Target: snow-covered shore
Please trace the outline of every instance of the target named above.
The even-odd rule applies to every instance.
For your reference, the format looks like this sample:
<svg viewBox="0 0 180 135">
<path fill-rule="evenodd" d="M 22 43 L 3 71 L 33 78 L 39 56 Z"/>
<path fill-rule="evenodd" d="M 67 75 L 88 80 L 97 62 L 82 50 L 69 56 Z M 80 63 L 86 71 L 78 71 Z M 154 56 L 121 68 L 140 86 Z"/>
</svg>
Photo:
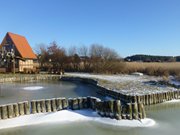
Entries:
<svg viewBox="0 0 180 135">
<path fill-rule="evenodd" d="M 153 93 L 157 93 L 171 91 L 176 91 L 177 89 L 175 88 L 163 85 L 155 85 L 150 82 L 162 80 L 162 78 L 160 77 L 150 76 L 144 75 L 140 76 L 132 75 L 103 75 L 97 74 L 79 73 L 66 73 L 66 75 L 71 76 L 78 77 L 91 78 L 100 80 L 99 83 L 105 87 L 108 88 L 121 91 L 121 92 L 125 94 L 140 95 L 148 94 Z"/>
<path fill-rule="evenodd" d="M 115 126 L 137 127 L 148 127 L 153 126 L 157 123 L 154 120 L 146 118 L 146 119 L 141 120 L 141 122 L 138 120 L 118 120 L 107 118 L 101 118 L 97 113 L 90 110 L 82 110 L 74 111 L 68 110 L 64 110 L 62 111 L 50 113 L 46 113 L 34 114 L 22 116 L 15 118 L 4 120 L 0 120 L 0 129 L 11 128 L 23 126 L 33 125 L 45 123 L 58 123 L 62 124 L 64 123 L 73 124 L 73 122 L 90 121 L 92 121 L 103 124 Z"/>
</svg>

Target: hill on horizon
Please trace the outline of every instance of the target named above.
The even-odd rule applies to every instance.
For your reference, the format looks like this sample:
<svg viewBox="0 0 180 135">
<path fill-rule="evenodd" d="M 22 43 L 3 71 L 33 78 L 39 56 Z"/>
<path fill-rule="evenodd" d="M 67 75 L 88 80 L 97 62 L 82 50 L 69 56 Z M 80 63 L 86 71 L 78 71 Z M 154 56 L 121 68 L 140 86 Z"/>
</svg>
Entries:
<svg viewBox="0 0 180 135">
<path fill-rule="evenodd" d="M 150 55 L 139 54 L 135 55 L 129 56 L 125 58 L 124 57 L 124 61 L 128 61 L 131 62 L 135 61 L 144 62 L 180 62 L 180 56 L 174 56 L 176 57 L 172 56 L 164 56 Z"/>
</svg>

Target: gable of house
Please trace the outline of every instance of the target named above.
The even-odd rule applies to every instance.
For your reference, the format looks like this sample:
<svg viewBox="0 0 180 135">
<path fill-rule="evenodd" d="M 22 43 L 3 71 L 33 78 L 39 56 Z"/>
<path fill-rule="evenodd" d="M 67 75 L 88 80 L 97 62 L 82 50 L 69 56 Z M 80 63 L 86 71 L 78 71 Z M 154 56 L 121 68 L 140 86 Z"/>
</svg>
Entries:
<svg viewBox="0 0 180 135">
<path fill-rule="evenodd" d="M 15 46 L 20 55 L 20 57 L 27 59 L 37 59 L 37 58 L 29 44 L 25 37 L 21 36 L 22 35 L 15 34 L 8 32 L 5 37 L 1 44 L 3 47 L 5 40 L 6 42 L 6 38 L 9 37 L 10 37 L 11 40 Z"/>
</svg>

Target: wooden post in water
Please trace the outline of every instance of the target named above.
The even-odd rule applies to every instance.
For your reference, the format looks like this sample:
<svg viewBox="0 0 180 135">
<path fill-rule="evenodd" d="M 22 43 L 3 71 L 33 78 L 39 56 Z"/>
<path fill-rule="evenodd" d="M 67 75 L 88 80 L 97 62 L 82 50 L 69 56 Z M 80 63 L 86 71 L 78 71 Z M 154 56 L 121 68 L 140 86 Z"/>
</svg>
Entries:
<svg viewBox="0 0 180 135">
<path fill-rule="evenodd" d="M 71 98 L 68 99 L 69 109 L 73 110 L 73 99 Z"/>
<path fill-rule="evenodd" d="M 127 105 L 127 119 L 132 120 L 132 105 L 133 104 L 129 103 Z"/>
<path fill-rule="evenodd" d="M 141 98 L 139 94 L 137 97 L 137 103 L 141 102 Z"/>
<path fill-rule="evenodd" d="M 62 105 L 63 109 L 67 109 L 68 107 L 68 100 L 66 98 L 62 98 Z"/>
<path fill-rule="evenodd" d="M 149 105 L 152 105 L 152 95 L 150 93 L 148 96 L 148 101 Z"/>
<path fill-rule="evenodd" d="M 96 109 L 98 114 L 100 115 L 100 102 L 102 101 L 98 101 L 97 103 L 96 101 Z"/>
<path fill-rule="evenodd" d="M 44 113 L 46 112 L 45 100 L 43 98 L 41 101 L 40 99 L 41 112 Z"/>
<path fill-rule="evenodd" d="M 126 112 L 127 114 L 127 109 L 125 105 L 120 108 L 122 108 L 121 111 L 121 115 L 122 119 L 127 119 Z"/>
<path fill-rule="evenodd" d="M 109 107 L 109 114 L 111 118 L 112 118 L 116 117 L 114 115 L 114 102 L 115 101 L 112 100 L 108 101 Z"/>
<path fill-rule="evenodd" d="M 146 104 L 145 99 L 145 95 L 143 95 L 142 99 L 143 97 L 143 104 L 145 105 Z"/>
<path fill-rule="evenodd" d="M 105 102 L 103 101 L 101 101 L 101 104 L 100 113 L 103 118 L 105 115 L 105 108 L 106 110 L 105 106 Z"/>
<path fill-rule="evenodd" d="M 121 104 L 120 100 L 115 100 L 114 103 L 114 115 L 117 120 L 120 120 L 121 118 Z"/>
<path fill-rule="evenodd" d="M 108 101 L 103 101 L 103 105 L 102 109 L 104 113 L 105 118 L 106 117 L 110 117 L 110 102 Z"/>
<path fill-rule="evenodd" d="M 17 103 L 15 103 L 14 105 L 13 103 L 13 108 L 15 116 L 16 117 L 20 116 L 19 115 L 19 108 Z"/>
<path fill-rule="evenodd" d="M 80 107 L 78 107 L 78 102 L 77 98 L 73 98 L 72 101 L 73 106 L 72 110 L 76 110 Z"/>
<path fill-rule="evenodd" d="M 51 102 L 52 112 L 53 112 L 57 111 L 56 106 L 56 99 L 54 97 L 52 100 L 51 98 Z"/>
<path fill-rule="evenodd" d="M 2 115 L 2 119 L 7 119 L 8 117 L 7 106 L 6 105 L 2 105 L 1 107 Z"/>
<path fill-rule="evenodd" d="M 146 114 L 145 109 L 143 104 L 142 103 L 140 104 L 139 105 L 141 111 L 142 117 L 142 119 L 146 118 Z"/>
<path fill-rule="evenodd" d="M 137 102 L 137 99 L 135 95 L 133 96 L 132 97 L 132 103 Z"/>
<path fill-rule="evenodd" d="M 41 107 L 40 100 L 37 100 L 36 103 L 36 107 L 37 111 L 36 109 L 37 113 L 41 113 Z"/>
<path fill-rule="evenodd" d="M 56 99 L 57 107 L 57 111 L 63 110 L 62 109 L 62 98 L 58 98 Z"/>
<path fill-rule="evenodd" d="M 78 100 L 78 109 L 82 109 L 83 107 L 83 101 L 82 97 L 80 97 L 76 100 Z"/>
<path fill-rule="evenodd" d="M 175 91 L 175 99 L 178 99 L 178 91 Z"/>
<path fill-rule="evenodd" d="M 18 105 L 19 109 L 19 113 L 20 115 L 24 115 L 25 114 L 24 107 L 24 102 L 19 102 Z"/>
<path fill-rule="evenodd" d="M 82 100 L 83 104 L 83 108 L 87 109 L 88 107 L 87 102 L 87 98 L 85 97 L 82 98 L 83 102 Z"/>
<path fill-rule="evenodd" d="M 142 113 L 143 109 L 142 111 L 143 107 L 142 109 L 142 103 L 138 103 L 138 116 L 141 120 L 142 118 Z"/>
<path fill-rule="evenodd" d="M 31 102 L 31 113 L 33 114 L 37 113 L 36 108 L 36 102 L 37 101 L 33 100 Z"/>
<path fill-rule="evenodd" d="M 87 98 L 87 108 L 91 108 L 91 97 L 89 95 Z"/>
<path fill-rule="evenodd" d="M 148 99 L 148 95 L 145 95 L 145 105 L 149 105 Z"/>
<path fill-rule="evenodd" d="M 133 119 L 138 119 L 138 110 L 137 103 L 132 103 L 132 107 Z"/>
<path fill-rule="evenodd" d="M 25 114 L 28 115 L 30 114 L 30 105 L 28 101 L 25 101 L 24 104 Z"/>
<path fill-rule="evenodd" d="M 46 99 L 45 102 L 46 108 L 46 112 L 51 112 L 51 100 L 50 99 Z"/>
<path fill-rule="evenodd" d="M 14 117 L 14 113 L 13 106 L 12 104 L 8 104 L 7 107 L 8 114 L 8 118 L 13 118 Z"/>
</svg>

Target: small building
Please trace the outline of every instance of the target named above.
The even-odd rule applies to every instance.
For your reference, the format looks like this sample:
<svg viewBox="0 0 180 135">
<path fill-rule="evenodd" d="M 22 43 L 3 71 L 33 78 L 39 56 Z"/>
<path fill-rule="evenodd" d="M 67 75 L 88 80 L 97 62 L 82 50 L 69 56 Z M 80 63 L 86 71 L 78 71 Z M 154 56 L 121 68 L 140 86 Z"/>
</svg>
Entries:
<svg viewBox="0 0 180 135">
<path fill-rule="evenodd" d="M 31 47 L 25 37 L 17 34 L 15 34 L 8 32 L 5 36 L 0 46 L 0 72 L 28 72 L 26 71 L 32 72 L 30 71 L 35 71 L 38 66 L 37 57 L 33 51 Z"/>
</svg>

